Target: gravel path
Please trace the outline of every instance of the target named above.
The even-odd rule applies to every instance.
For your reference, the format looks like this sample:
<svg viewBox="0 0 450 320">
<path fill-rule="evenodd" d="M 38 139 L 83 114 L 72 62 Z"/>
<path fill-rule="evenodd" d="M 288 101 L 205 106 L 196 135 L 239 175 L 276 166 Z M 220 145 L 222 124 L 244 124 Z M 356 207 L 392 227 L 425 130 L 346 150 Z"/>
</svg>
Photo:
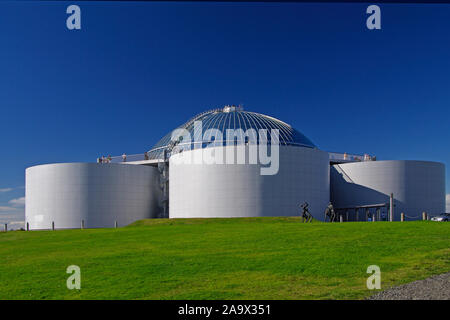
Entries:
<svg viewBox="0 0 450 320">
<path fill-rule="evenodd" d="M 435 276 L 396 287 L 391 288 L 380 292 L 368 298 L 370 300 L 450 300 L 450 272 Z"/>
</svg>

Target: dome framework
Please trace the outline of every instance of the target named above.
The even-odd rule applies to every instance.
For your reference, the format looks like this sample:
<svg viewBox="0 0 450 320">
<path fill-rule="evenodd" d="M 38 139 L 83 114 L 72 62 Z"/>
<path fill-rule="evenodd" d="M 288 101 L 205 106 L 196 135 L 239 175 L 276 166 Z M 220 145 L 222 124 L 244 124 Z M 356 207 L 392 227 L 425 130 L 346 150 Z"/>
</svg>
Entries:
<svg viewBox="0 0 450 320">
<path fill-rule="evenodd" d="M 270 133 L 274 130 L 278 130 L 279 134 L 278 141 L 280 145 L 298 146 L 312 148 L 317 148 L 311 140 L 288 124 L 278 119 L 258 113 L 248 111 L 244 111 L 241 107 L 231 106 L 226 106 L 223 108 L 210 110 L 199 114 L 176 129 L 186 129 L 191 138 L 191 147 L 199 148 L 198 144 L 201 144 L 201 148 L 223 145 L 244 144 L 246 140 L 245 133 L 249 130 L 253 129 L 258 133 L 260 129 L 265 129 L 268 135 L 267 139 L 270 144 Z M 173 146 L 172 135 L 173 131 L 166 135 L 147 152 L 148 156 L 150 160 L 164 158 L 164 152 Z M 231 141 L 227 140 L 226 130 L 236 130 L 238 136 Z M 221 131 L 223 135 L 222 140 L 216 140 L 211 132 L 217 130 Z M 195 124 L 201 121 L 201 126 Z M 257 143 L 260 143 L 258 138 Z"/>
</svg>

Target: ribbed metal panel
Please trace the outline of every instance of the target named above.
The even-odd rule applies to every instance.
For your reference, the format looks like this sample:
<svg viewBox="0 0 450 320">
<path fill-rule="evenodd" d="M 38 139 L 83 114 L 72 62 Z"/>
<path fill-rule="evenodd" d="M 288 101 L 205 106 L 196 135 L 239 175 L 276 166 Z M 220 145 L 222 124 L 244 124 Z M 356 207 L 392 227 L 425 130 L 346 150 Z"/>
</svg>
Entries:
<svg viewBox="0 0 450 320">
<path fill-rule="evenodd" d="M 201 144 L 201 148 L 210 147 L 214 147 L 235 142 L 226 140 L 226 130 L 231 129 L 242 129 L 243 133 L 250 129 L 255 129 L 257 133 L 261 129 L 267 129 L 269 142 L 284 145 L 299 146 L 313 148 L 317 148 L 311 140 L 288 124 L 275 118 L 265 115 L 253 112 L 245 111 L 239 109 L 228 112 L 223 111 L 223 109 L 215 109 L 200 114 L 196 116 L 176 129 L 182 128 L 187 130 L 190 134 L 192 141 L 197 141 L 197 144 Z M 148 153 L 149 159 L 158 159 L 163 158 L 164 151 L 171 141 L 172 132 L 167 133 Z M 217 140 L 211 143 L 212 135 L 207 131 L 210 129 L 219 129 L 224 135 L 222 142 Z M 270 142 L 270 132 L 274 129 L 279 129 L 279 141 Z M 245 139 L 241 132 L 241 136 L 236 137 L 236 143 L 239 144 L 244 143 Z M 202 121 L 202 130 L 194 128 L 194 121 Z M 192 150 L 195 145 L 192 144 Z"/>
</svg>

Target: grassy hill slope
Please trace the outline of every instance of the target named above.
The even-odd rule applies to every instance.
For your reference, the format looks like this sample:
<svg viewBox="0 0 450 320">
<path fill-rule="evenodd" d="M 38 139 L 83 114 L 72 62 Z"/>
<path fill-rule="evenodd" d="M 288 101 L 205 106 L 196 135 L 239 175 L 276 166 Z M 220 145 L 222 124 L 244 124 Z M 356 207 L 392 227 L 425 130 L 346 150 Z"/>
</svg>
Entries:
<svg viewBox="0 0 450 320">
<path fill-rule="evenodd" d="M 0 299 L 361 299 L 376 292 L 366 289 L 367 267 L 374 264 L 381 268 L 382 289 L 441 273 L 450 271 L 450 223 L 422 222 L 400 222 L 318 223 L 304 224 L 299 222 L 299 218 L 238 218 L 234 219 L 160 219 L 139 221 L 130 226 L 116 229 L 64 230 L 59 231 L 11 232 L 0 234 Z M 77 264 L 81 269 L 81 290 L 67 290 L 66 285 L 66 267 Z"/>
</svg>

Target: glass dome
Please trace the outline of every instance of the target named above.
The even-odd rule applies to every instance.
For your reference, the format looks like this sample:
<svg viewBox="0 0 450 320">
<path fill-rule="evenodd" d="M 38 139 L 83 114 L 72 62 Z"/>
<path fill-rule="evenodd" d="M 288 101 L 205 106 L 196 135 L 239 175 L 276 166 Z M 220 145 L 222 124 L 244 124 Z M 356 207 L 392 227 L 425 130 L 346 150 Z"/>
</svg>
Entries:
<svg viewBox="0 0 450 320">
<path fill-rule="evenodd" d="M 240 144 L 248 142 L 244 136 L 234 138 L 233 141 L 227 141 L 226 132 L 227 129 L 242 129 L 241 134 L 246 132 L 249 129 L 255 129 L 257 133 L 262 129 L 266 129 L 269 143 L 271 143 L 270 138 L 270 133 L 272 129 L 279 129 L 279 144 L 312 148 L 317 148 L 307 137 L 286 123 L 273 117 L 253 112 L 245 111 L 240 107 L 232 106 L 226 106 L 225 108 L 210 110 L 199 114 L 176 129 L 185 129 L 189 132 L 192 142 L 188 142 L 193 150 L 195 144 L 202 144 L 202 148 L 213 146 Z M 149 159 L 160 159 L 164 158 L 164 150 L 168 150 L 173 147 L 174 142 L 171 142 L 172 132 L 169 132 L 156 144 L 148 152 Z M 217 141 L 209 129 L 219 129 L 223 134 L 223 139 Z M 197 121 L 201 121 L 201 130 L 193 124 Z M 187 144 L 180 141 L 174 144 L 178 146 Z M 259 143 L 259 137 L 256 142 Z"/>
</svg>

